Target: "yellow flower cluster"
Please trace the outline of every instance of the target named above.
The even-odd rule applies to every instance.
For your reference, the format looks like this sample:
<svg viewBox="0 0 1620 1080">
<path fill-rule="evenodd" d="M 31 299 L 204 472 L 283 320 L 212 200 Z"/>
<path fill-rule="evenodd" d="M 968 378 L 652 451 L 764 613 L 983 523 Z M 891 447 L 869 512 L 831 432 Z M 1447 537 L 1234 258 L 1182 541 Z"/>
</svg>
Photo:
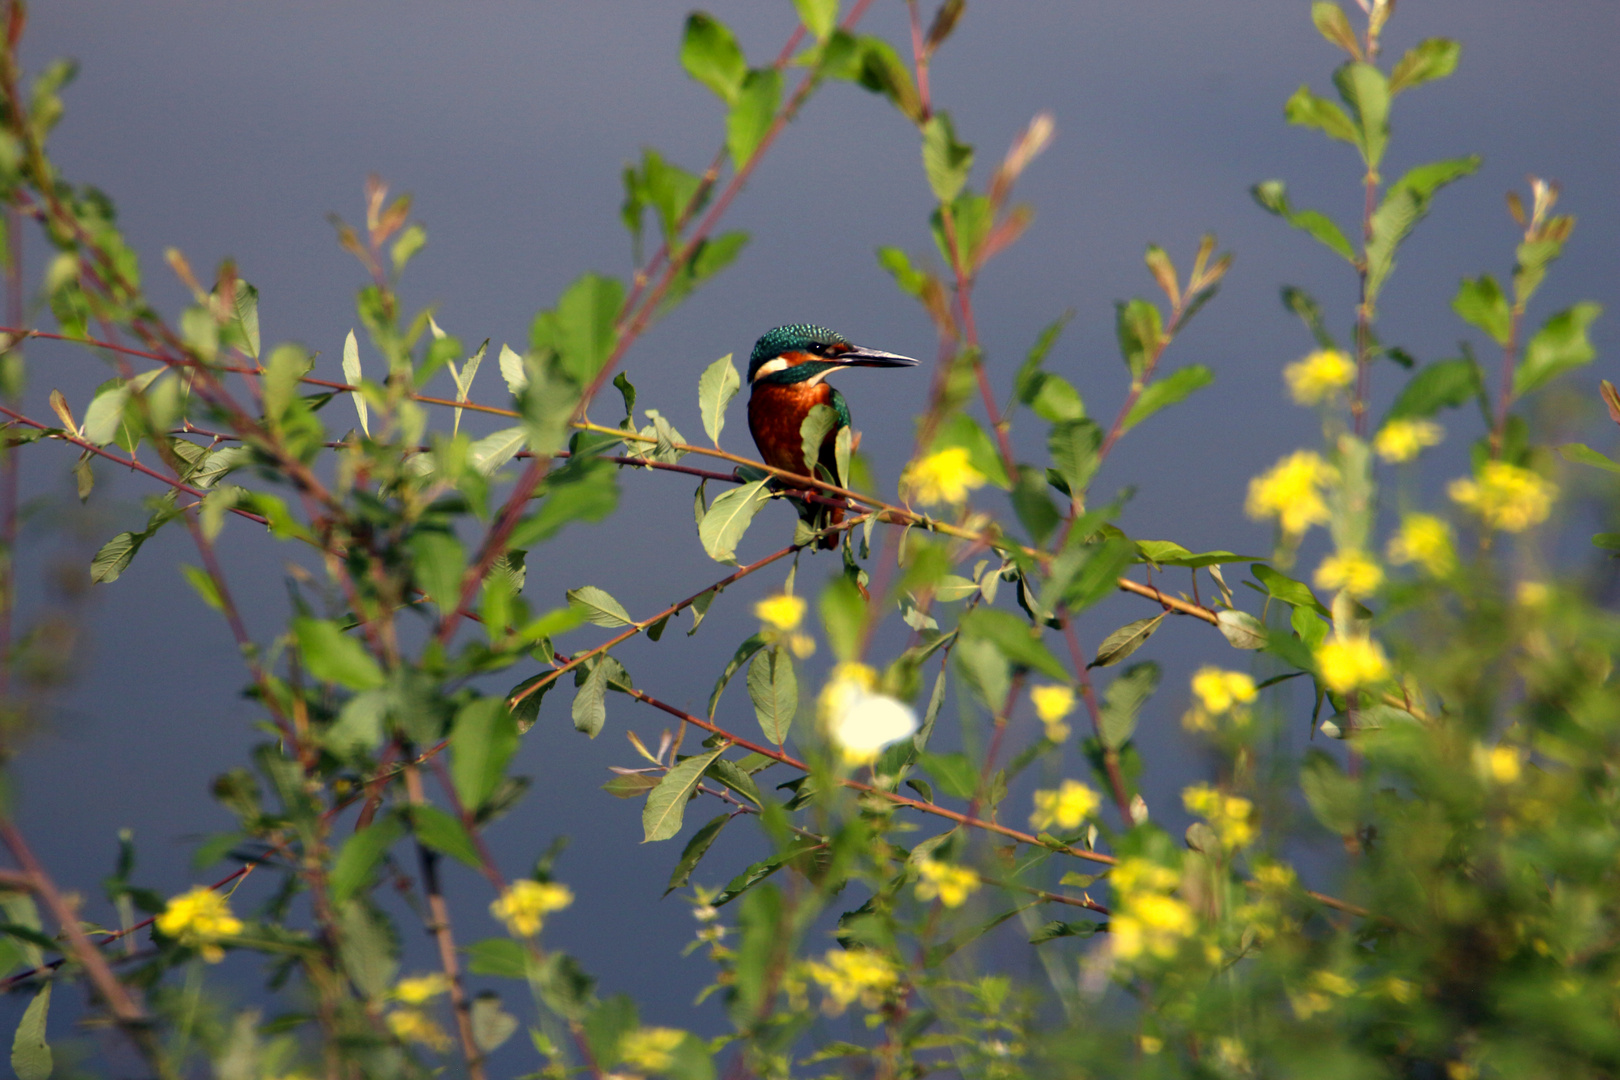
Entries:
<svg viewBox="0 0 1620 1080">
<path fill-rule="evenodd" d="M 1183 718 L 1183 724 L 1188 730 L 1211 731 L 1215 729 L 1215 718 L 1233 712 L 1233 718 L 1240 726 L 1248 721 L 1247 712 L 1239 707 L 1254 701 L 1257 695 L 1257 689 L 1251 675 L 1205 665 L 1192 676 L 1191 687 L 1195 705 Z"/>
<path fill-rule="evenodd" d="M 919 876 L 915 892 L 919 900 L 926 901 L 937 899 L 947 908 L 960 907 L 970 895 L 979 888 L 980 883 L 977 875 L 970 870 L 950 863 L 923 857 L 916 864 Z"/>
<path fill-rule="evenodd" d="M 441 973 L 430 974 L 402 979 L 395 985 L 392 996 L 404 1004 L 414 1006 L 423 1004 L 435 997 L 447 993 L 451 985 L 447 976 Z"/>
<path fill-rule="evenodd" d="M 621 1044 L 620 1053 L 624 1062 L 641 1073 L 655 1073 L 667 1071 L 674 1063 L 674 1053 L 686 1038 L 686 1033 L 682 1030 L 664 1027 L 648 1027 L 639 1029 L 626 1035 Z"/>
<path fill-rule="evenodd" d="M 1307 984 L 1307 989 L 1301 992 L 1289 992 L 1290 1003 L 1295 1014 L 1300 1020 L 1305 1020 L 1316 1014 L 1326 1012 L 1332 1008 L 1333 998 L 1348 998 L 1356 992 L 1356 985 L 1344 976 L 1325 970 L 1313 972 Z"/>
<path fill-rule="evenodd" d="M 1354 597 L 1364 597 L 1373 594 L 1382 585 L 1384 577 L 1382 568 L 1364 553 L 1352 550 L 1332 554 L 1325 558 L 1317 570 L 1314 580 L 1317 587 L 1327 590 L 1342 590 Z"/>
<path fill-rule="evenodd" d="M 829 1015 L 839 1015 L 851 1004 L 857 1001 L 867 1010 L 875 1010 L 898 988 L 900 981 L 898 967 L 881 953 L 866 949 L 833 949 L 826 953 L 823 962 L 811 961 L 804 965 L 810 978 L 823 988 L 825 995 L 823 1010 Z"/>
<path fill-rule="evenodd" d="M 1312 352 L 1297 362 L 1286 367 L 1284 374 L 1294 400 L 1301 405 L 1314 405 L 1322 403 L 1353 382 L 1356 375 L 1356 366 L 1349 356 L 1339 350 L 1323 349 Z"/>
<path fill-rule="evenodd" d="M 448 1050 L 452 1044 L 450 1038 L 431 1016 L 417 1008 L 405 1008 L 392 1011 L 386 1016 L 390 1032 L 402 1042 L 420 1044 L 438 1052 Z"/>
<path fill-rule="evenodd" d="M 1412 460 L 1425 448 L 1437 445 L 1443 440 L 1444 430 L 1440 425 L 1429 420 L 1413 419 L 1397 419 L 1387 422 L 1374 438 L 1373 448 L 1380 458 L 1389 463 L 1404 463 Z"/>
<path fill-rule="evenodd" d="M 1179 873 L 1144 858 L 1126 858 L 1109 873 L 1115 899 L 1109 923 L 1113 954 L 1117 960 L 1128 963 L 1144 956 L 1168 960 L 1195 928 L 1193 912 L 1186 903 L 1171 894 L 1180 884 Z"/>
<path fill-rule="evenodd" d="M 795 657 L 803 659 L 813 655 L 816 647 L 814 639 L 807 634 L 798 631 L 806 610 L 806 600 L 788 593 L 774 595 L 758 602 L 754 608 L 754 613 L 761 623 L 763 633 L 768 639 L 785 643 Z"/>
<path fill-rule="evenodd" d="M 900 482 L 902 490 L 910 501 L 926 506 L 945 504 L 955 506 L 966 502 L 971 491 L 983 486 L 987 481 L 986 476 L 971 464 L 968 451 L 962 447 L 948 447 L 914 461 L 904 470 Z"/>
<path fill-rule="evenodd" d="M 1401 565 L 1415 563 L 1431 576 L 1442 577 L 1450 573 L 1456 566 L 1456 555 L 1450 526 L 1446 521 L 1433 515 L 1414 513 L 1403 518 L 1401 528 L 1388 544 L 1387 552 L 1391 562 Z"/>
<path fill-rule="evenodd" d="M 1070 726 L 1063 721 L 1074 710 L 1076 697 L 1072 688 L 1066 685 L 1052 684 L 1033 687 L 1029 693 L 1037 715 L 1045 727 L 1045 735 L 1048 740 L 1057 743 L 1065 742 L 1071 732 Z"/>
<path fill-rule="evenodd" d="M 1076 830 L 1085 819 L 1094 814 L 1101 802 L 1099 794 L 1087 785 L 1071 779 L 1065 779 L 1057 790 L 1037 790 L 1034 794 L 1034 812 L 1029 819 L 1032 827 L 1038 831 L 1050 831 L 1054 826 L 1065 832 Z"/>
<path fill-rule="evenodd" d="M 1253 817 L 1253 803 L 1244 797 L 1226 794 L 1208 785 L 1200 784 L 1189 787 L 1183 791 L 1183 801 L 1188 811 L 1205 819 L 1214 830 L 1225 850 L 1232 851 L 1247 847 L 1254 841 L 1256 833 Z"/>
<path fill-rule="evenodd" d="M 914 710 L 896 698 L 876 692 L 877 674 L 870 666 L 846 661 L 835 668 L 818 701 L 818 716 L 829 738 L 839 750 L 846 766 L 873 763 L 885 747 L 911 735 L 918 726 Z"/>
<path fill-rule="evenodd" d="M 223 959 L 224 950 L 218 943 L 220 939 L 236 936 L 244 930 L 244 924 L 232 914 L 227 898 L 204 886 L 199 886 L 169 900 L 164 910 L 156 919 L 157 930 L 184 946 L 196 948 L 206 962 L 216 963 Z"/>
<path fill-rule="evenodd" d="M 1324 524 L 1331 518 L 1321 489 L 1337 478 L 1337 471 L 1315 452 L 1301 450 L 1280 461 L 1268 472 L 1250 481 L 1246 504 L 1247 515 L 1257 520 L 1276 519 L 1284 533 L 1291 537 L 1299 537 L 1313 524 Z"/>
<path fill-rule="evenodd" d="M 1389 675 L 1388 661 L 1382 649 L 1376 641 L 1364 636 L 1344 637 L 1336 634 L 1320 646 L 1316 657 L 1323 682 L 1332 690 L 1343 693 L 1383 680 Z"/>
<path fill-rule="evenodd" d="M 545 915 L 564 909 L 572 904 L 574 896 L 567 886 L 556 883 L 542 883 L 527 878 L 510 883 L 502 895 L 492 903 L 490 909 L 493 916 L 502 922 L 513 936 L 530 937 L 541 931 Z"/>
<path fill-rule="evenodd" d="M 1558 490 L 1556 486 L 1533 471 L 1499 461 L 1485 463 L 1475 479 L 1457 479 L 1448 486 L 1448 493 L 1453 500 L 1473 511 L 1489 529 L 1511 532 L 1521 532 L 1547 519 Z"/>
</svg>

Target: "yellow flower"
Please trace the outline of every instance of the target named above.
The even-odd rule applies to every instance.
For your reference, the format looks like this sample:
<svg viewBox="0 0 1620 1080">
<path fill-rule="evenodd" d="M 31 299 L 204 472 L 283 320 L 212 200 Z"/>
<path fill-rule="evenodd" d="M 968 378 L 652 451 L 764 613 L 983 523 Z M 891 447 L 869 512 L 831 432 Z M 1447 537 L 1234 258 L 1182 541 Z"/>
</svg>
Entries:
<svg viewBox="0 0 1620 1080">
<path fill-rule="evenodd" d="M 1063 720 L 1074 710 L 1076 697 L 1072 688 L 1065 685 L 1054 684 L 1033 687 L 1029 693 L 1037 715 L 1044 725 L 1046 737 L 1050 741 L 1060 743 L 1066 741 L 1072 730 Z"/>
<path fill-rule="evenodd" d="M 1387 422 L 1374 438 L 1373 447 L 1378 456 L 1388 463 L 1402 463 L 1412 460 L 1425 448 L 1438 445 L 1444 437 L 1444 429 L 1438 424 L 1431 421 L 1418 419 L 1397 419 Z"/>
<path fill-rule="evenodd" d="M 1246 847 L 1253 842 L 1256 834 L 1253 819 L 1253 803 L 1248 799 L 1223 793 L 1205 784 L 1198 784 L 1183 790 L 1183 801 L 1189 812 L 1196 814 L 1208 821 L 1226 850 L 1234 850 Z"/>
<path fill-rule="evenodd" d="M 223 959 L 224 950 L 218 943 L 219 939 L 232 937 L 243 932 L 244 924 L 231 913 L 227 898 L 201 885 L 171 899 L 156 920 L 157 930 L 184 946 L 196 948 L 206 962 L 216 963 Z"/>
<path fill-rule="evenodd" d="M 1030 824 L 1038 831 L 1047 831 L 1056 826 L 1063 831 L 1072 831 L 1097 810 L 1101 801 L 1099 794 L 1087 785 L 1071 779 L 1065 779 L 1057 790 L 1039 790 L 1034 793 L 1035 812 L 1030 816 Z"/>
<path fill-rule="evenodd" d="M 674 1062 L 674 1052 L 687 1037 L 683 1030 L 664 1027 L 639 1028 L 626 1035 L 621 1045 L 621 1056 L 624 1062 L 644 1073 L 653 1073 L 667 1071 Z"/>
<path fill-rule="evenodd" d="M 1385 679 L 1390 674 L 1387 659 L 1378 643 L 1365 636 L 1342 637 L 1336 634 L 1324 642 L 1317 652 L 1317 660 L 1322 679 L 1330 689 L 1342 693 Z"/>
<path fill-rule="evenodd" d="M 1522 758 L 1515 748 L 1507 746 L 1498 746 L 1489 750 L 1484 756 L 1485 769 L 1491 778 L 1500 785 L 1510 785 L 1518 781 L 1522 772 Z"/>
<path fill-rule="evenodd" d="M 539 933 L 546 914 L 566 908 L 573 903 L 573 894 L 567 886 L 555 883 L 543 883 L 528 879 L 521 879 L 511 883 L 503 894 L 492 903 L 490 909 L 493 916 L 502 922 L 514 936 L 529 937 Z"/>
<path fill-rule="evenodd" d="M 899 972 L 893 962 L 881 954 L 868 949 L 835 949 L 827 951 L 823 962 L 810 961 L 805 966 L 808 974 L 825 992 L 824 1011 L 830 1015 L 839 1015 L 852 1003 L 859 1000 L 864 1008 L 871 1010 L 880 1007 L 884 999 L 899 986 Z"/>
<path fill-rule="evenodd" d="M 1558 490 L 1555 485 L 1532 471 L 1499 461 L 1485 463 L 1475 479 L 1458 479 L 1449 484 L 1448 493 L 1452 499 L 1477 514 L 1487 528 L 1513 532 L 1523 531 L 1547 519 Z"/>
<path fill-rule="evenodd" d="M 1381 566 L 1360 551 L 1347 551 L 1333 554 L 1324 559 L 1317 571 L 1314 580 L 1317 587 L 1328 590 L 1343 590 L 1353 597 L 1363 597 L 1371 595 L 1382 585 L 1384 576 Z"/>
<path fill-rule="evenodd" d="M 835 668 L 819 699 L 818 713 L 829 738 L 839 749 L 846 765 L 871 764 L 886 746 L 911 735 L 919 725 L 914 711 L 898 699 L 875 692 L 876 672 L 865 664 L 846 662 Z"/>
<path fill-rule="evenodd" d="M 402 1042 L 421 1044 L 439 1052 L 449 1049 L 451 1042 L 448 1036 L 430 1016 L 418 1009 L 406 1008 L 390 1012 L 387 1017 L 388 1026 L 393 1035 Z"/>
<path fill-rule="evenodd" d="M 970 492 L 987 483 L 987 477 L 971 464 L 967 450 L 962 447 L 949 447 L 912 462 L 904 471 L 901 478 L 901 487 L 911 501 L 926 506 L 945 504 L 960 505 L 966 501 Z"/>
<path fill-rule="evenodd" d="M 1324 524 L 1331 518 L 1320 488 L 1336 479 L 1336 470 L 1314 452 L 1301 450 L 1280 461 L 1270 471 L 1250 481 L 1246 504 L 1246 514 L 1255 519 L 1275 518 L 1285 534 L 1294 537 L 1301 535 L 1313 524 Z"/>
<path fill-rule="evenodd" d="M 1449 523 L 1433 515 L 1414 513 L 1404 517 L 1400 530 L 1390 542 L 1387 551 L 1390 561 L 1397 564 L 1419 564 L 1430 576 L 1441 577 L 1449 574 L 1456 564 L 1456 557 Z"/>
<path fill-rule="evenodd" d="M 1314 405 L 1322 403 L 1353 382 L 1356 375 L 1356 364 L 1344 353 L 1337 350 L 1322 349 L 1311 353 L 1299 361 L 1285 368 L 1285 377 L 1295 402 L 1304 405 Z"/>
<path fill-rule="evenodd" d="M 754 608 L 754 613 L 765 627 L 778 632 L 788 632 L 797 629 L 806 610 L 806 603 L 803 598 L 789 594 L 778 594 L 759 601 Z"/>
<path fill-rule="evenodd" d="M 1142 858 L 1128 858 L 1121 861 L 1109 875 L 1115 895 L 1114 911 L 1109 922 L 1114 958 L 1128 962 L 1145 955 L 1163 959 L 1171 957 L 1196 925 L 1190 905 L 1169 894 L 1180 884 L 1179 875 L 1173 870 Z"/>
<path fill-rule="evenodd" d="M 447 976 L 441 973 L 434 973 L 426 975 L 401 979 L 394 988 L 393 997 L 407 1005 L 421 1005 L 437 996 L 448 992 L 451 985 Z"/>
<path fill-rule="evenodd" d="M 928 858 L 924 858 L 917 861 L 919 880 L 916 886 L 916 894 L 919 900 L 927 901 L 937 898 L 947 908 L 958 908 L 980 885 L 977 875 L 970 870 L 949 863 Z"/>
<path fill-rule="evenodd" d="M 1252 677 L 1244 673 L 1206 666 L 1199 669 L 1192 678 L 1191 687 L 1201 706 L 1206 712 L 1217 715 L 1230 711 L 1235 705 L 1251 703 L 1257 697 L 1257 690 Z"/>
</svg>

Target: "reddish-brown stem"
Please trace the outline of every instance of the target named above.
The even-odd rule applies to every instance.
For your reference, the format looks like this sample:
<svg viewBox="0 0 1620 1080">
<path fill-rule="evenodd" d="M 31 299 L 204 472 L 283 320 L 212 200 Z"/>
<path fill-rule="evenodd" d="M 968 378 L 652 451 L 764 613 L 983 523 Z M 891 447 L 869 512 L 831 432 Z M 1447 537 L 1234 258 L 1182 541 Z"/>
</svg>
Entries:
<svg viewBox="0 0 1620 1080">
<path fill-rule="evenodd" d="M 1130 798 L 1120 765 L 1117 750 L 1104 744 L 1102 717 L 1087 663 L 1073 620 L 1066 611 L 1060 611 L 1059 616 L 1065 622 L 1065 637 L 1080 685 L 1082 699 L 1092 724 L 1094 734 L 1103 748 L 1105 770 L 1114 800 L 1123 824 L 1127 828 L 1134 824 Z"/>
</svg>

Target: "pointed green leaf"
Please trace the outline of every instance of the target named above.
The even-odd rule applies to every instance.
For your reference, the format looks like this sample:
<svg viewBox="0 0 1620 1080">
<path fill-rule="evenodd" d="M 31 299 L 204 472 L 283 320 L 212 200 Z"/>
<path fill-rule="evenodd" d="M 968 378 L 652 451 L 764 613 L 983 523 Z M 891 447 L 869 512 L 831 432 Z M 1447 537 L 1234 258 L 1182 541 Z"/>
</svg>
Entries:
<svg viewBox="0 0 1620 1080">
<path fill-rule="evenodd" d="M 1054 424 L 1048 439 L 1048 446 L 1054 468 L 1061 478 L 1070 496 L 1077 499 L 1083 498 L 1091 478 L 1099 464 L 1098 455 L 1103 435 L 1100 427 L 1088 418 Z"/>
<path fill-rule="evenodd" d="M 531 344 L 538 353 L 551 352 L 558 357 L 563 371 L 581 386 L 591 383 L 606 364 L 618 342 L 616 321 L 624 300 L 624 285 L 616 279 L 588 272 L 572 284 L 559 300 L 556 309 L 538 314 L 531 328 Z"/>
<path fill-rule="evenodd" d="M 356 389 L 350 395 L 355 407 L 363 433 L 369 436 L 368 407 L 363 394 L 359 389 L 362 378 L 362 369 L 355 332 L 351 329 L 348 333 L 343 346 L 342 369 L 345 381 Z"/>
<path fill-rule="evenodd" d="M 1469 358 L 1453 358 L 1432 363 L 1418 370 L 1398 396 L 1389 414 L 1389 419 L 1432 416 L 1443 408 L 1460 406 L 1477 396 L 1481 388 L 1478 366 Z"/>
<path fill-rule="evenodd" d="M 1167 613 L 1162 612 L 1155 616 L 1137 620 L 1122 627 L 1110 634 L 1099 646 L 1096 657 L 1089 666 L 1094 668 L 1110 666 L 1128 657 L 1150 638 L 1164 620 Z"/>
<path fill-rule="evenodd" d="M 791 656 L 778 646 L 756 653 L 750 666 L 747 678 L 747 687 L 762 729 L 767 739 L 779 746 L 784 743 L 798 708 L 798 689 Z"/>
<path fill-rule="evenodd" d="M 724 813 L 712 819 L 694 833 L 686 845 L 678 862 L 672 872 L 664 896 L 687 885 L 695 868 L 713 844 L 721 831 L 732 819 L 732 813 Z"/>
<path fill-rule="evenodd" d="M 1602 311 L 1601 305 L 1591 302 L 1583 302 L 1552 316 L 1526 345 L 1523 357 L 1514 374 L 1514 397 L 1520 397 L 1533 391 L 1564 372 L 1591 362 L 1596 355 L 1587 335 L 1587 329 Z"/>
<path fill-rule="evenodd" d="M 955 199 L 966 182 L 973 163 L 973 147 L 958 142 L 949 115 L 943 112 L 936 112 L 923 127 L 922 153 L 926 176 L 935 196 L 940 202 L 949 203 Z"/>
<path fill-rule="evenodd" d="M 372 872 L 389 848 L 403 835 L 404 829 L 398 819 L 392 816 L 383 816 L 373 821 L 369 826 L 354 833 L 342 843 L 328 878 L 328 887 L 333 905 L 340 907 L 369 883 Z"/>
<path fill-rule="evenodd" d="M 1583 464 L 1615 473 L 1620 473 L 1620 462 L 1615 461 L 1583 444 L 1577 443 L 1568 443 L 1558 447 L 1561 456 L 1572 463 Z"/>
<path fill-rule="evenodd" d="M 499 430 L 473 443 L 469 450 L 468 462 L 480 475 L 491 476 L 523 449 L 527 438 L 527 428 L 520 425 Z"/>
<path fill-rule="evenodd" d="M 728 354 L 707 367 L 700 379 L 698 393 L 704 428 L 714 445 L 719 447 L 719 438 L 724 426 L 726 409 L 741 387 L 740 377 L 732 362 L 732 354 Z"/>
<path fill-rule="evenodd" d="M 1122 422 L 1121 431 L 1128 431 L 1145 419 L 1161 409 L 1181 401 L 1194 392 L 1210 384 L 1214 379 L 1214 374 L 1207 366 L 1194 364 L 1181 369 L 1146 386 Z"/>
<path fill-rule="evenodd" d="M 1307 86 L 1301 85 L 1285 104 L 1285 117 L 1288 123 L 1319 130 L 1334 139 L 1354 144 L 1358 143 L 1358 134 L 1354 123 L 1338 105 L 1313 93 Z"/>
<path fill-rule="evenodd" d="M 706 13 L 694 12 L 687 18 L 681 49 L 681 63 L 689 75 L 705 85 L 729 105 L 736 103 L 747 73 L 746 59 L 733 34 L 725 25 Z"/>
<path fill-rule="evenodd" d="M 122 382 L 100 388 L 86 411 L 81 430 L 82 438 L 98 446 L 104 446 L 113 441 L 123 420 L 124 411 L 131 394 L 130 385 Z"/>
<path fill-rule="evenodd" d="M 1141 707 L 1156 689 L 1160 678 L 1160 669 L 1156 663 L 1148 662 L 1130 666 L 1107 687 L 1101 709 L 1101 737 L 1105 746 L 1116 750 L 1131 738 L 1136 726 Z"/>
<path fill-rule="evenodd" d="M 461 707 L 456 716 L 449 735 L 452 780 L 463 809 L 475 814 L 497 789 L 519 744 L 519 735 L 515 721 L 501 697 L 479 698 Z"/>
<path fill-rule="evenodd" d="M 1359 144 L 1368 165 L 1376 170 L 1380 162 L 1388 139 L 1388 115 L 1390 100 L 1390 88 L 1385 74 L 1374 65 L 1362 62 L 1349 62 L 1335 71 L 1334 81 L 1341 97 L 1354 114 L 1359 130 Z"/>
<path fill-rule="evenodd" d="M 48 1080 L 53 1070 L 53 1055 L 46 1038 L 46 1024 L 53 986 L 52 982 L 46 981 L 35 994 L 23 1014 L 14 1035 L 11 1057 L 11 1064 L 18 1080 Z"/>
<path fill-rule="evenodd" d="M 753 655 L 765 646 L 765 640 L 760 634 L 753 634 L 739 646 L 719 677 L 710 696 L 707 709 L 707 716 L 712 720 L 715 715 L 720 696 L 731 679 Z"/>
<path fill-rule="evenodd" d="M 759 480 L 725 492 L 715 499 L 699 527 L 699 540 L 711 558 L 719 562 L 736 565 L 735 550 L 758 511 L 770 497 L 766 487 L 768 480 Z"/>
<path fill-rule="evenodd" d="M 1388 89 L 1391 96 L 1404 90 L 1426 82 L 1447 77 L 1455 71 L 1460 58 L 1460 46 L 1456 41 L 1433 38 L 1423 40 L 1406 52 L 1396 64 L 1390 76 Z"/>
<path fill-rule="evenodd" d="M 1465 321 L 1484 331 L 1499 345 L 1506 345 L 1511 335 L 1512 314 L 1509 302 L 1492 276 L 1483 275 L 1477 279 L 1463 279 L 1452 302 L 1453 309 Z"/>
<path fill-rule="evenodd" d="M 596 625 L 612 628 L 634 625 L 634 621 L 624 607 L 606 591 L 594 586 L 586 586 L 566 591 L 565 595 L 571 608 L 580 612 L 586 620 Z"/>
<path fill-rule="evenodd" d="M 347 635 L 333 622 L 305 617 L 294 618 L 293 627 L 303 665 L 315 678 L 325 682 L 334 682 L 356 691 L 380 688 L 386 681 L 383 671 L 359 641 Z"/>
<path fill-rule="evenodd" d="M 1160 347 L 1163 335 L 1161 315 L 1156 305 L 1144 299 L 1139 298 L 1116 304 L 1116 332 L 1121 353 L 1134 380 L 1141 380 Z"/>
<path fill-rule="evenodd" d="M 1015 665 L 1036 670 L 1055 679 L 1068 681 L 1071 676 L 1040 639 L 1039 631 L 1021 618 L 1009 612 L 981 607 L 963 615 L 960 625 L 964 638 L 977 638 L 992 641 L 1006 658 Z"/>
<path fill-rule="evenodd" d="M 781 98 L 782 76 L 774 67 L 748 72 L 736 98 L 731 104 L 727 117 L 727 146 L 735 169 L 742 170 L 753 156 L 774 122 Z"/>
<path fill-rule="evenodd" d="M 644 842 L 654 842 L 671 838 L 680 831 L 686 805 L 696 788 L 705 770 L 724 751 L 722 747 L 680 761 L 670 769 L 649 796 L 643 815 Z"/>
<path fill-rule="evenodd" d="M 519 396 L 528 385 L 528 377 L 522 356 L 512 349 L 507 344 L 503 344 L 499 357 L 499 365 L 502 376 L 508 387 L 509 391 L 513 397 Z"/>
<path fill-rule="evenodd" d="M 474 869 L 481 867 L 479 855 L 470 836 L 459 819 L 431 805 L 418 804 L 409 807 L 409 816 L 416 839 L 426 847 L 453 858 Z"/>
</svg>

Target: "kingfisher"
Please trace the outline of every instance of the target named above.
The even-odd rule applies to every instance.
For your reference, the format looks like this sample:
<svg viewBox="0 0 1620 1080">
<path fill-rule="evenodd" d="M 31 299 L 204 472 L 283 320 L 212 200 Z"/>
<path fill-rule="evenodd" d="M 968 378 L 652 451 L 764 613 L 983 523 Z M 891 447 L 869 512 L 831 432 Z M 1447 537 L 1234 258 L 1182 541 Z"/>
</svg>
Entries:
<svg viewBox="0 0 1620 1080">
<path fill-rule="evenodd" d="M 848 479 L 839 476 L 834 445 L 838 431 L 851 425 L 851 414 L 841 393 L 824 381 L 829 374 L 842 367 L 910 367 L 919 361 L 889 352 L 855 346 L 839 333 L 815 325 L 795 324 L 773 328 L 758 339 L 751 354 L 748 376 L 751 392 L 748 407 L 749 429 L 764 461 L 773 467 L 814 478 L 817 463 L 842 484 Z M 828 405 L 837 417 L 821 446 L 816 461 L 805 459 L 801 428 L 813 406 Z M 817 529 L 842 522 L 843 508 L 799 502 L 801 518 Z M 837 546 L 836 535 L 826 535 L 817 544 L 828 551 Z"/>
</svg>

